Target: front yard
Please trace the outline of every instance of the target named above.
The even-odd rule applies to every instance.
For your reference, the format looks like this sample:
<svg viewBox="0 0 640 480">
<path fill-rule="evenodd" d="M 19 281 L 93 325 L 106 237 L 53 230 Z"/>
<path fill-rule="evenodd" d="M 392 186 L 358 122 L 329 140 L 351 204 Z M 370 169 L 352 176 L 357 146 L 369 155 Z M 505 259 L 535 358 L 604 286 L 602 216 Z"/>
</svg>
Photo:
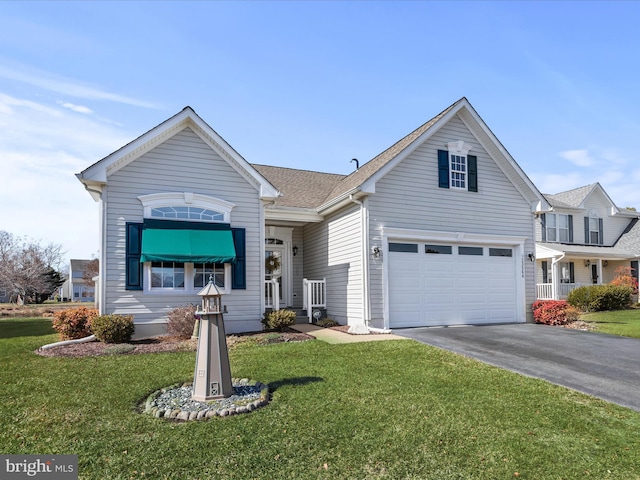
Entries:
<svg viewBox="0 0 640 480">
<path fill-rule="evenodd" d="M 39 453 L 78 454 L 81 479 L 169 478 L 182 479 L 376 478 L 453 479 L 557 478 L 640 479 L 640 414 L 540 380 L 528 378 L 412 341 L 393 341 L 332 345 L 317 341 L 258 346 L 249 342 L 230 347 L 232 376 L 251 378 L 271 385 L 272 403 L 252 413 L 200 422 L 175 423 L 137 413 L 137 402 L 159 388 L 192 379 L 195 353 L 187 352 L 71 358 L 40 357 L 32 352 L 40 346 L 57 340 L 47 319 L 0 319 L 0 442 L 2 453 L 27 454 Z"/>
<path fill-rule="evenodd" d="M 595 312 L 581 315 L 581 320 L 587 322 L 595 327 L 598 332 L 635 338 L 640 338 L 640 309 L 634 307 L 633 309 L 612 311 Z"/>
</svg>

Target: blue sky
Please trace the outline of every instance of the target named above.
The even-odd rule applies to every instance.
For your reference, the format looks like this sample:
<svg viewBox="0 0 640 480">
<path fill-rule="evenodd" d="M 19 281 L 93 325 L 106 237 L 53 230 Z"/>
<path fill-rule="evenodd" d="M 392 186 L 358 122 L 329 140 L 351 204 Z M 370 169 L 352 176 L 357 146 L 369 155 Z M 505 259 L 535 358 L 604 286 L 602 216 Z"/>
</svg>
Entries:
<svg viewBox="0 0 640 480">
<path fill-rule="evenodd" d="M 638 159 L 638 79 L 640 2 L 416 2 L 318 2 L 59 2 L 3 2 L 0 9 L 0 230 L 65 246 L 68 258 L 90 258 L 98 253 L 98 208 L 74 175 L 189 105 L 250 162 L 346 174 L 352 171 L 354 156 L 362 164 L 465 95 L 491 129 L 543 193 L 555 193 L 599 181 L 619 207 L 640 206 L 640 163 Z"/>
</svg>

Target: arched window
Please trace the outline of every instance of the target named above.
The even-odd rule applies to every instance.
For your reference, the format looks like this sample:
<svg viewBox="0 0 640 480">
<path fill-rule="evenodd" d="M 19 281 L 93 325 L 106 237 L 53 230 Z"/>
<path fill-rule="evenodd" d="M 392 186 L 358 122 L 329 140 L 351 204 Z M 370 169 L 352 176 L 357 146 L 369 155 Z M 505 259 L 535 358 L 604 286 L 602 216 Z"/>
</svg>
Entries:
<svg viewBox="0 0 640 480">
<path fill-rule="evenodd" d="M 195 294 L 212 278 L 217 286 L 224 291 L 231 290 L 231 262 L 235 261 L 232 233 L 230 229 L 231 211 L 235 205 L 218 198 L 187 192 L 170 192 L 138 196 L 143 206 L 145 219 L 141 245 L 141 260 L 143 264 L 143 290 L 148 293 L 168 294 L 173 293 Z M 215 226 L 207 224 L 216 223 L 223 225 Z"/>
</svg>

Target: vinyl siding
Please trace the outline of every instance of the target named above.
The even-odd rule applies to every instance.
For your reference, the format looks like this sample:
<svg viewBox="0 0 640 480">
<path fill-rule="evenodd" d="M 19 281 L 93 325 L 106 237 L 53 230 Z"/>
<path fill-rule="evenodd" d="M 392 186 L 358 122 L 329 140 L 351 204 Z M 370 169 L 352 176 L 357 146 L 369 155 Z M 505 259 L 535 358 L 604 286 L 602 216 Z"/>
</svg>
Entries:
<svg viewBox="0 0 640 480">
<path fill-rule="evenodd" d="M 376 183 L 376 192 L 369 197 L 369 237 L 371 246 L 381 244 L 381 228 L 386 227 L 395 227 L 408 229 L 518 236 L 527 238 L 524 247 L 525 252 L 534 252 L 534 233 L 533 218 L 529 201 L 522 196 L 460 119 L 456 116 L 386 175 Z M 477 156 L 478 168 L 478 193 L 438 187 L 438 171 L 437 150 L 446 148 L 447 142 L 462 140 L 472 146 L 471 155 Z M 370 259 L 371 292 L 370 290 L 372 325 L 382 326 L 384 301 L 383 270 L 383 259 Z M 535 297 L 534 268 L 533 262 L 525 262 L 526 313 L 529 318 L 530 306 Z"/>
<path fill-rule="evenodd" d="M 354 205 L 346 208 L 329 217 L 322 223 L 307 225 L 304 230 L 304 243 L 305 247 L 304 262 L 304 270 L 306 278 L 315 280 L 327 278 L 327 316 L 342 324 L 347 324 L 351 325 L 362 321 L 363 309 L 363 296 L 361 222 L 361 212 L 359 206 Z"/>
<path fill-rule="evenodd" d="M 616 241 L 630 222 L 629 217 L 617 217 L 611 216 L 611 204 L 598 188 L 589 195 L 584 203 L 585 211 L 578 216 L 577 224 L 574 217 L 574 227 L 580 229 L 579 237 L 583 238 L 583 244 L 584 242 L 584 217 L 589 216 L 590 210 L 595 210 L 597 217 L 603 219 L 603 235 L 604 245 L 608 246 L 612 246 Z"/>
<path fill-rule="evenodd" d="M 132 314 L 137 324 L 162 323 L 166 321 L 166 312 L 178 306 L 201 303 L 198 295 L 162 295 L 125 290 L 125 223 L 143 221 L 143 207 L 137 197 L 146 194 L 172 192 L 191 192 L 219 198 L 237 205 L 231 212 L 231 227 L 246 228 L 247 290 L 233 290 L 222 299 L 228 310 L 225 319 L 227 333 L 260 329 L 262 280 L 259 261 L 261 244 L 264 240 L 260 238 L 261 205 L 256 189 L 231 167 L 190 129 L 185 129 L 115 173 L 109 176 L 105 197 L 107 206 L 106 217 L 106 286 L 105 305 L 107 313 Z"/>
</svg>

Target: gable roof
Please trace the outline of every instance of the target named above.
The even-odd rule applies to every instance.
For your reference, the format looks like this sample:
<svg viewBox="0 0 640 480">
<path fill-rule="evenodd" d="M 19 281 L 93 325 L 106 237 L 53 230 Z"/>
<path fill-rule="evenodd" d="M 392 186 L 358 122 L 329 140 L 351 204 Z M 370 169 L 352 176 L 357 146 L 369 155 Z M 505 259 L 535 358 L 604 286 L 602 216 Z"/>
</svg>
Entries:
<svg viewBox="0 0 640 480">
<path fill-rule="evenodd" d="M 585 208 L 585 202 L 594 192 L 599 191 L 606 199 L 611 209 L 613 214 L 633 217 L 638 215 L 636 212 L 625 208 L 619 208 L 613 201 L 601 185 L 598 182 L 555 194 L 543 194 L 550 205 L 555 208 L 560 208 L 581 209 Z"/>
<path fill-rule="evenodd" d="M 450 106 L 428 121 L 423 124 L 369 161 L 363 165 L 354 172 L 347 176 L 329 192 L 324 202 L 328 202 L 360 186 L 391 161 L 399 154 L 408 147 L 431 127 L 441 118 L 458 104 L 466 99 L 462 98 Z"/>
<path fill-rule="evenodd" d="M 99 199 L 103 187 L 107 182 L 109 175 L 119 170 L 141 156 L 184 129 L 189 128 L 197 135 L 213 150 L 259 191 L 262 198 L 276 198 L 279 194 L 276 188 L 272 185 L 262 176 L 234 149 L 200 117 L 196 113 L 191 107 L 187 106 L 183 110 L 89 167 L 76 175 L 95 200 Z"/>
<path fill-rule="evenodd" d="M 253 164 L 256 169 L 283 193 L 283 197 L 276 199 L 274 207 L 295 207 L 312 209 L 321 212 L 333 207 L 341 201 L 347 201 L 350 194 L 369 193 L 375 191 L 375 182 L 434 134 L 455 115 L 459 114 L 464 122 L 516 187 L 532 205 L 536 203 L 536 210 L 549 208 L 546 200 L 478 115 L 465 97 L 463 97 L 360 167 L 349 175 L 341 175 Z"/>
</svg>

